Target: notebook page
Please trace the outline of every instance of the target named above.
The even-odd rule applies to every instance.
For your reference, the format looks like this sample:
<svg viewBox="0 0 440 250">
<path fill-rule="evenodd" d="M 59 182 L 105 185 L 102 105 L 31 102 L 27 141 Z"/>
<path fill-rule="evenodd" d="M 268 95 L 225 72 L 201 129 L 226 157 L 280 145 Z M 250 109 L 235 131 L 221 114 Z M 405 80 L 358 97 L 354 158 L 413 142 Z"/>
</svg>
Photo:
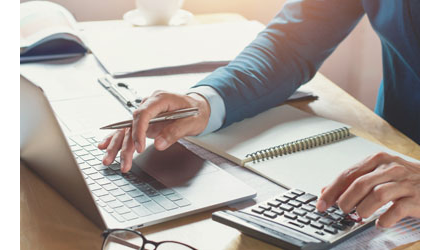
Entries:
<svg viewBox="0 0 440 250">
<path fill-rule="evenodd" d="M 345 124 L 312 115 L 295 108 L 289 105 L 282 105 L 264 112 L 256 116 L 231 125 L 219 131 L 204 136 L 196 137 L 188 137 L 187 139 L 194 143 L 226 158 L 240 165 L 241 165 L 247 154 L 264 149 L 322 133 L 347 126 Z"/>
<path fill-rule="evenodd" d="M 299 152 L 284 156 L 254 163 L 250 162 L 245 164 L 246 167 L 275 182 L 287 188 L 297 188 L 314 194 L 319 195 L 322 187 L 329 185 L 338 176 L 346 169 L 361 161 L 369 156 L 382 151 L 390 154 L 399 156 L 409 161 L 418 161 L 410 157 L 403 155 L 392 150 L 359 137 L 352 137 L 340 141 Z"/>
</svg>

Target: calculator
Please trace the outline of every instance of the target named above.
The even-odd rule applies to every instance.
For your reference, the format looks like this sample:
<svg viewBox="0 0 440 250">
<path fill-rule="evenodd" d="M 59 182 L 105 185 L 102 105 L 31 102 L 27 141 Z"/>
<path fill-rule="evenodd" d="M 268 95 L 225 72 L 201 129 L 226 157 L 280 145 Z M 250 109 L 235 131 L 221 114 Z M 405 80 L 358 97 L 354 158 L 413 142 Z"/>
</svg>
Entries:
<svg viewBox="0 0 440 250">
<path fill-rule="evenodd" d="M 355 211 L 346 214 L 336 205 L 329 208 L 324 212 L 319 212 L 316 208 L 317 196 L 298 189 L 291 189 L 266 201 L 238 211 L 221 211 L 215 212 L 212 216 L 213 220 L 240 230 L 241 232 L 250 236 L 256 238 L 285 249 L 327 249 L 337 244 L 362 231 L 372 225 L 378 216 L 376 213 L 366 219 L 360 218 Z"/>
</svg>

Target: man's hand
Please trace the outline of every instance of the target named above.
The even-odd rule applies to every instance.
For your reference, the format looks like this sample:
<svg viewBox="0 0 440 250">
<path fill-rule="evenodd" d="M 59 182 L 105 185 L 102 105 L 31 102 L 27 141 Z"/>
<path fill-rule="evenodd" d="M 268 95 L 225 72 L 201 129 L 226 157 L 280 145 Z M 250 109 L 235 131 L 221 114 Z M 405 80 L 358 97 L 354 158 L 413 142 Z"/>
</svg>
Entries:
<svg viewBox="0 0 440 250">
<path fill-rule="evenodd" d="M 376 222 L 376 225 L 380 227 L 390 227 L 403 218 L 409 216 L 420 218 L 420 164 L 409 162 L 398 157 L 383 153 L 379 153 L 368 158 L 342 173 L 331 185 L 323 188 L 321 196 L 317 203 L 317 209 L 322 212 L 334 204 L 337 203 L 344 213 L 348 213 L 355 209 L 360 217 L 365 218 L 369 217 L 378 209 L 392 200 L 393 204 Z"/>
<path fill-rule="evenodd" d="M 200 134 L 204 130 L 208 123 L 210 114 L 210 107 L 208 102 L 201 96 L 197 94 L 182 95 L 160 91 L 156 91 L 152 96 L 145 98 L 139 108 L 133 114 L 133 123 L 132 128 L 126 129 L 120 129 L 111 134 L 98 145 L 98 148 L 102 150 L 106 149 L 107 153 L 103 159 L 103 164 L 108 165 L 113 162 L 118 152 L 121 151 L 121 172 L 128 172 L 131 168 L 133 156 L 135 150 L 139 153 L 145 150 L 146 146 L 146 137 L 153 138 L 156 149 L 161 150 L 165 150 L 179 139 L 185 136 Z M 196 107 L 200 110 L 198 115 L 181 119 L 153 124 L 149 126 L 149 121 L 161 113 L 191 107 Z"/>
</svg>

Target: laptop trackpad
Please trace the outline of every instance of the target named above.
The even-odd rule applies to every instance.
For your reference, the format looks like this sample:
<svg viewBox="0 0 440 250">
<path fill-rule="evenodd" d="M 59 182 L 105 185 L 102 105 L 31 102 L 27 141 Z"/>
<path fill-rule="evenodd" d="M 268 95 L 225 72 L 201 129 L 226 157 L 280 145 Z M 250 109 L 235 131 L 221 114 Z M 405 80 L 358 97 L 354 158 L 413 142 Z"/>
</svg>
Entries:
<svg viewBox="0 0 440 250">
<path fill-rule="evenodd" d="M 154 145 L 147 146 L 146 150 L 135 158 L 133 162 L 136 166 L 153 177 L 159 180 L 164 184 L 170 187 L 188 186 L 196 176 L 217 171 L 219 170 L 207 161 L 202 159 L 187 149 L 179 143 L 175 143 L 165 151 L 159 151 L 154 148 Z"/>
</svg>

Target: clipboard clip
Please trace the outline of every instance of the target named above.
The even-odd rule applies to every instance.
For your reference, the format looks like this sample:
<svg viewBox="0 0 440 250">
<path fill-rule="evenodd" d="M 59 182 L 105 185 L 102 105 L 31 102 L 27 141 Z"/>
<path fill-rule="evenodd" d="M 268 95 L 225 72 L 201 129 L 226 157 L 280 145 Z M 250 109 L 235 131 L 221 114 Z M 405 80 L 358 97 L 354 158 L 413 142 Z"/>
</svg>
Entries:
<svg viewBox="0 0 440 250">
<path fill-rule="evenodd" d="M 132 88 L 126 83 L 121 82 L 115 83 L 111 80 L 109 75 L 104 77 L 98 78 L 98 82 L 108 91 L 120 102 L 124 105 L 125 108 L 132 112 L 139 107 L 142 101 L 142 97 L 139 96 L 136 90 Z"/>
</svg>

